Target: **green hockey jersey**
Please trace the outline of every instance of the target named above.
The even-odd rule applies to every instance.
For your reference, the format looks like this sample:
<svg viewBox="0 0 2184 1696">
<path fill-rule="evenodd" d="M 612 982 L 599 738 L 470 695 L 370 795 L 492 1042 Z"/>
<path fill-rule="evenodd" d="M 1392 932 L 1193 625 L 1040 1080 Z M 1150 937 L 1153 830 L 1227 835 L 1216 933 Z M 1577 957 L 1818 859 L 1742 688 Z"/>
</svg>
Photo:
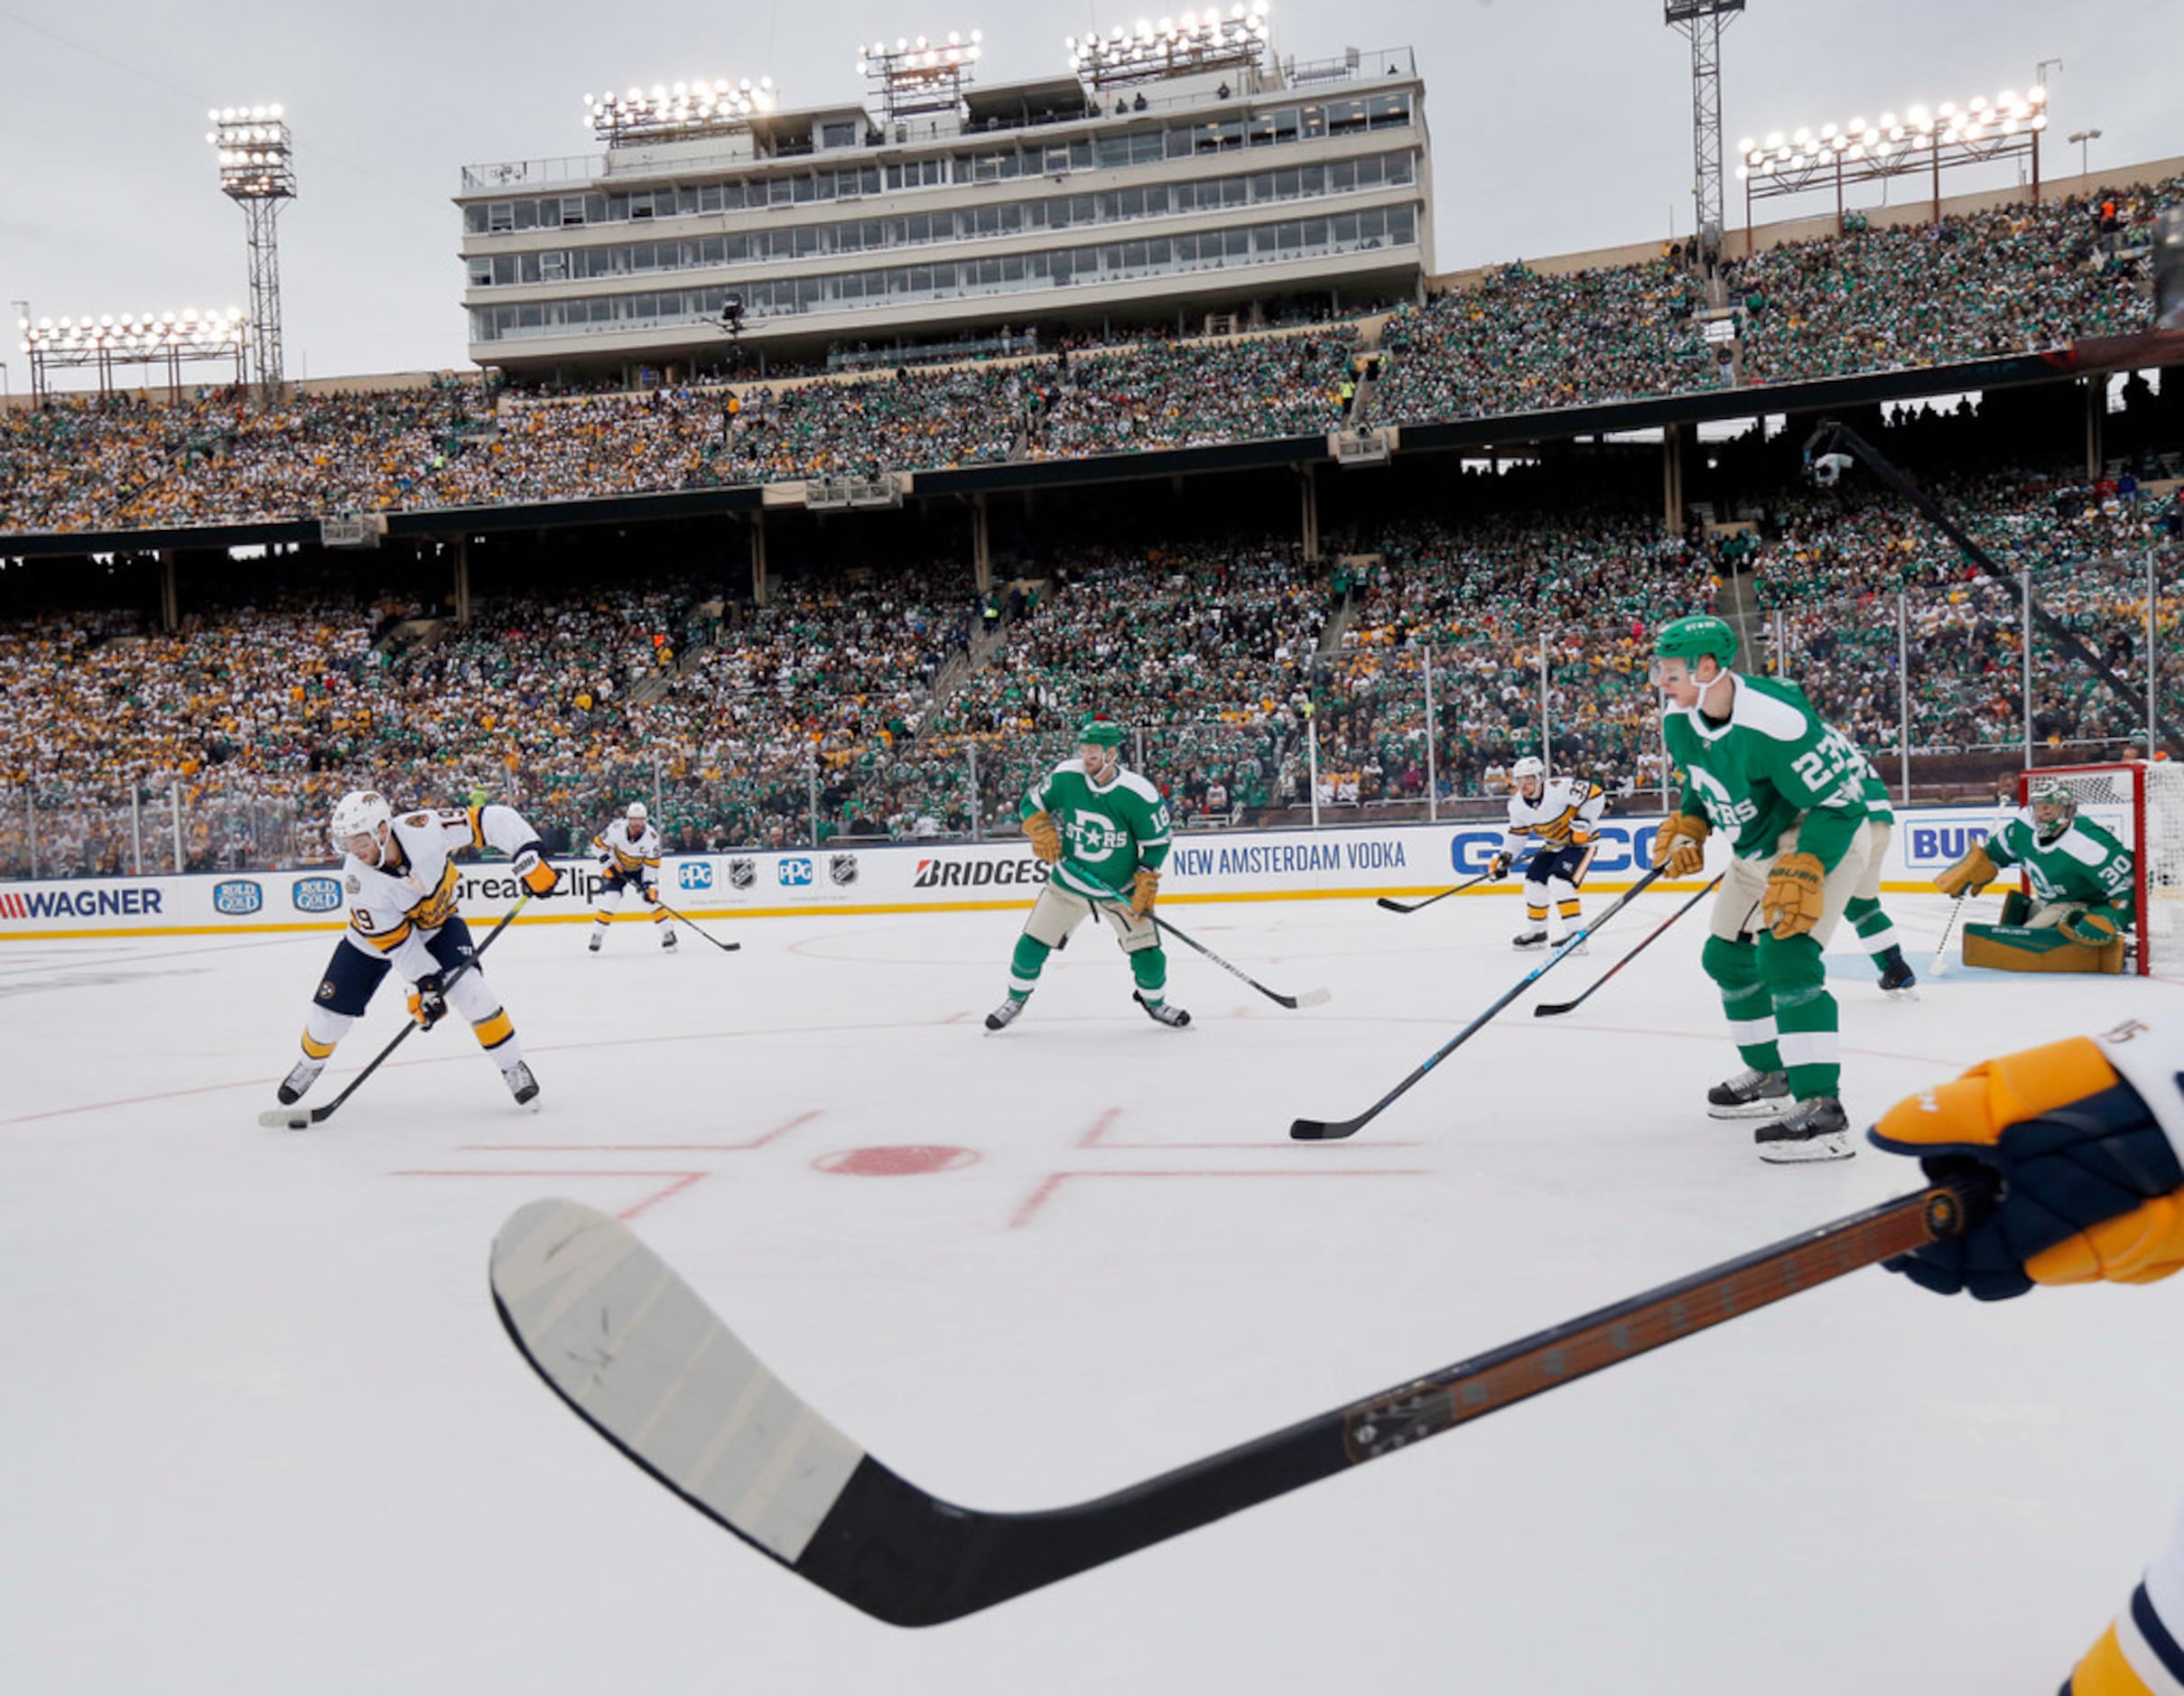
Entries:
<svg viewBox="0 0 2184 1696">
<path fill-rule="evenodd" d="M 2036 824 L 2029 810 L 2019 812 L 1985 843 L 1986 854 L 1998 866 L 2021 866 L 2040 902 L 2078 902 L 2118 908 L 2134 922 L 2134 861 L 2131 851 L 2105 829 L 2084 817 L 2076 818 L 2058 838 L 2044 846 L 2039 842 Z"/>
<path fill-rule="evenodd" d="M 1158 869 L 1167 855 L 1172 839 L 1169 812 L 1157 789 L 1143 776 L 1120 769 L 1111 783 L 1095 787 L 1080 759 L 1064 761 L 1029 790 L 1018 810 L 1020 818 L 1043 810 L 1054 820 L 1063 840 L 1064 858 L 1050 873 L 1065 890 L 1092 899 L 1110 894 L 1128 894 L 1138 869 Z"/>
<path fill-rule="evenodd" d="M 1664 716 L 1664 740 L 1671 764 L 1685 774 L 1680 811 L 1706 818 L 1715 830 L 1727 836 L 1739 858 L 1771 858 L 1783 834 L 1796 829 L 1798 851 L 1814 855 L 1827 871 L 1839 863 L 1869 812 L 1863 790 L 1868 768 L 1863 753 L 1819 719 L 1799 688 L 1778 680 L 1735 674 L 1731 715 L 1727 722 L 1713 723 L 1696 709 L 1668 708 Z"/>
</svg>

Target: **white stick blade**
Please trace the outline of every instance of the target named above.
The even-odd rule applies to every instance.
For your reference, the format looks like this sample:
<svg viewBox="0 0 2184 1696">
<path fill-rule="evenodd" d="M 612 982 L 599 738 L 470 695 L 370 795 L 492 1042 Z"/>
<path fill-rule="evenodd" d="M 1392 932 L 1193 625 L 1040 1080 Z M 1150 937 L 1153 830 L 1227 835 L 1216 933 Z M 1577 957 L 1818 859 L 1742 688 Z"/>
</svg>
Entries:
<svg viewBox="0 0 2184 1696">
<path fill-rule="evenodd" d="M 1324 1004 L 1331 1000 L 1331 992 L 1323 986 L 1310 990 L 1296 997 L 1296 1004 L 1299 1009 Z"/>
<path fill-rule="evenodd" d="M 267 1128 L 294 1130 L 308 1128 L 311 1123 L 310 1109 L 271 1109 L 257 1115 L 257 1123 Z"/>
<path fill-rule="evenodd" d="M 809 1408 L 714 1317 L 696 1293 L 621 1222 L 576 1202 L 547 1200 L 532 1203 L 510 1217 L 494 1241 L 490 1281 L 512 1335 L 531 1362 L 581 1416 L 676 1491 L 785 1562 L 795 1563 L 863 1457 L 862 1450 Z"/>
</svg>

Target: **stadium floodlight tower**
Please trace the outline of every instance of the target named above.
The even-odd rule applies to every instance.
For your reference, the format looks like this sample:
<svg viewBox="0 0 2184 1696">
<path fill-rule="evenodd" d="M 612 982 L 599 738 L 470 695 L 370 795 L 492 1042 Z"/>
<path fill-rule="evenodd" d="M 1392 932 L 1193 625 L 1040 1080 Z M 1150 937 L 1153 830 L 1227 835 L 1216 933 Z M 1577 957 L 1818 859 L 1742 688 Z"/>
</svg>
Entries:
<svg viewBox="0 0 2184 1696">
<path fill-rule="evenodd" d="M 959 32 L 950 32 L 943 42 L 929 42 L 926 37 L 898 38 L 891 49 L 882 39 L 860 51 L 856 70 L 871 84 L 888 119 L 931 111 L 954 111 L 962 105 L 963 86 L 972 80 L 974 65 L 982 53 L 982 33 L 974 28 L 965 40 Z"/>
<path fill-rule="evenodd" d="M 208 114 L 216 127 L 205 138 L 216 149 L 222 190 L 246 214 L 248 255 L 252 351 L 255 377 L 265 400 L 273 399 L 284 379 L 276 222 L 281 209 L 297 195 L 291 138 L 281 104 L 214 109 Z"/>
<path fill-rule="evenodd" d="M 1745 0 L 1664 0 L 1666 23 L 1687 33 L 1691 43 L 1695 229 L 1703 252 L 1719 252 L 1724 217 L 1720 88 L 1720 41 L 1722 30 L 1744 7 Z"/>
<path fill-rule="evenodd" d="M 1217 4 L 1200 13 L 1185 12 L 1177 19 L 1139 20 L 1133 28 L 1117 26 L 1105 36 L 1097 33 L 1064 38 L 1073 68 L 1082 80 L 1097 89 L 1205 71 L 1231 70 L 1250 87 L 1269 51 L 1270 33 L 1268 0 L 1236 1 L 1224 14 Z"/>
</svg>

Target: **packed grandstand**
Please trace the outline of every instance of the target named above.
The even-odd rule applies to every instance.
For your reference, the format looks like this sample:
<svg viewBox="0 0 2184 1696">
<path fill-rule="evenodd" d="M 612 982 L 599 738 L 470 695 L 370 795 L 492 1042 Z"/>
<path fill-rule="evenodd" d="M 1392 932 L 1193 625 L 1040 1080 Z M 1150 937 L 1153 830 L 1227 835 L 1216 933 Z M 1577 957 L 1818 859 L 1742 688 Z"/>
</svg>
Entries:
<svg viewBox="0 0 2184 1696">
<path fill-rule="evenodd" d="M 1733 617 L 1753 644 L 1747 664 L 1791 675 L 1907 791 L 1974 793 L 2037 748 L 2054 759 L 2115 757 L 2161 713 L 2184 718 L 2184 384 L 2123 384 L 2089 469 L 2076 387 L 1864 405 L 1866 427 L 2143 698 L 2122 702 L 2023 632 L 2020 589 L 1984 579 L 1947 539 L 1876 484 L 1811 488 L 1783 419 L 1709 443 L 1680 530 L 1662 523 L 1659 444 L 1572 439 L 1536 415 L 1743 390 L 1750 419 L 1774 387 L 2045 354 L 2151 328 L 2148 257 L 2129 238 L 2184 196 L 2184 176 L 2099 191 L 1788 243 L 1702 266 L 1695 250 L 1582 270 L 1497 266 L 1409 307 L 1251 334 L 1114 340 L 959 364 L 564 395 L 463 378 L 359 392 L 65 397 L 0 412 L 0 555 L 42 555 L 0 577 L 10 707 L 0 724 L 0 875 L 279 864 L 321 858 L 327 801 L 369 782 L 447 797 L 507 796 L 571 845 L 629 797 L 654 804 L 670 850 L 986 834 L 1013 829 L 1016 795 L 1093 710 L 1132 727 L 1131 762 L 1162 786 L 1186 828 L 1436 813 L 1493 793 L 1511 759 L 1538 752 L 1627 794 L 1662 784 L 1658 713 L 1643 673 L 1650 631 L 1695 610 Z M 1008 470 L 1026 493 L 980 587 L 957 510 L 836 517 L 777 530 L 764 595 L 730 545 L 586 504 L 787 482 L 983 467 Z M 1293 470 L 1155 478 L 1144 500 L 1073 489 L 1070 462 L 1523 415 L 1528 427 L 1422 466 L 1329 475 L 1300 536 Z M 342 511 L 459 516 L 397 547 L 339 556 L 274 527 Z M 530 529 L 500 533 L 474 600 L 451 609 L 441 552 L 493 509 L 522 508 Z M 161 546 L 186 551 L 205 527 L 230 527 L 163 616 L 147 575 Z M 1740 326 L 1733 363 L 1701 333 L 1708 303 L 1727 303 Z"/>
</svg>

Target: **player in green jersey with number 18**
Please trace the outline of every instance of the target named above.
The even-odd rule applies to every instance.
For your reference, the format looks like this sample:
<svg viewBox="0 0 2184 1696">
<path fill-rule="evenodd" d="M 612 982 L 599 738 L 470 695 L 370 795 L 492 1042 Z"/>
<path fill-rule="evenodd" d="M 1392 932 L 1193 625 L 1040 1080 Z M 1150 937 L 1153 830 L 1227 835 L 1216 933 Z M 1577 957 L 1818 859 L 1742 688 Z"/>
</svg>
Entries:
<svg viewBox="0 0 2184 1696">
<path fill-rule="evenodd" d="M 1716 983 L 1746 1070 L 1709 1091 L 1709 1109 L 1715 1117 L 1769 1116 L 1754 1134 L 1761 1159 L 1777 1162 L 1849 1158 L 1848 1123 L 1839 1099 L 1838 1012 L 1826 983 L 1823 947 L 1862 883 L 1873 846 L 1862 753 L 1818 718 L 1801 691 L 1782 681 L 1735 673 L 1735 633 L 1717 617 L 1673 620 L 1657 637 L 1651 679 L 1664 693 L 1664 739 L 1669 763 L 1685 774 L 1683 797 L 1655 839 L 1651 862 L 1683 879 L 1701 871 L 1705 838 L 1717 828 L 1730 838 L 1733 855 L 1715 902 L 1702 964 Z"/>
<path fill-rule="evenodd" d="M 1084 919 L 1096 912 L 1108 922 L 1130 962 L 1137 1002 L 1157 1022 L 1176 1029 L 1188 1025 L 1189 1013 L 1165 1002 L 1166 960 L 1152 915 L 1163 864 L 1172 842 L 1169 813 L 1157 789 L 1143 777 L 1122 769 L 1120 757 L 1122 726 L 1096 717 L 1082 725 L 1076 758 L 1064 762 L 1031 788 L 1018 808 L 1023 826 L 1038 859 L 1053 869 L 1014 948 L 1008 998 L 984 1020 L 988 1030 L 1004 1030 L 1020 1013 L 1050 955 Z"/>
</svg>

